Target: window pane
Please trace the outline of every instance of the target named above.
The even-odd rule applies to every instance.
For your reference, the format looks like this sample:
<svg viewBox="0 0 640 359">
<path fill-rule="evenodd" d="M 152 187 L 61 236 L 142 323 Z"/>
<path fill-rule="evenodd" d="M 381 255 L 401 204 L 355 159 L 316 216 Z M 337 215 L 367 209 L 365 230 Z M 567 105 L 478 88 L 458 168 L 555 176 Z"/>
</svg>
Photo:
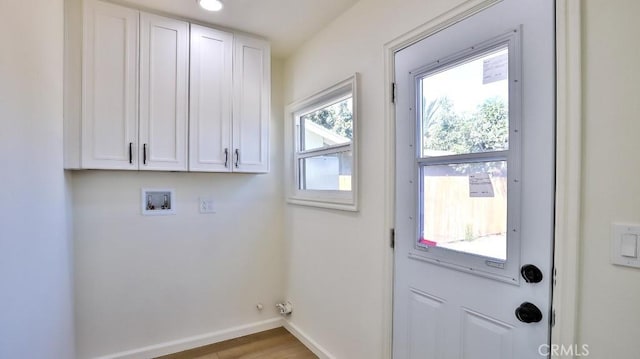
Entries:
<svg viewBox="0 0 640 359">
<path fill-rule="evenodd" d="M 420 80 L 420 90 L 422 94 L 421 119 L 422 157 L 508 150 L 508 98 L 509 94 L 508 81 L 508 48 L 505 47 L 485 54 L 440 72 L 429 75 Z"/>
<path fill-rule="evenodd" d="M 299 188 L 309 190 L 351 191 L 351 184 L 352 166 L 353 160 L 351 151 L 337 153 L 317 156 L 300 159 L 300 179 Z"/>
<path fill-rule="evenodd" d="M 352 98 L 350 97 L 311 112 L 300 116 L 301 150 L 310 150 L 335 145 L 351 143 L 353 128 L 352 115 Z"/>
<path fill-rule="evenodd" d="M 441 247 L 462 252 L 506 260 L 507 236 L 507 161 L 496 162 L 486 162 L 428 166 L 422 167 L 422 179 L 423 197 L 421 202 L 422 222 L 422 235 L 418 242 L 422 246 Z"/>
</svg>

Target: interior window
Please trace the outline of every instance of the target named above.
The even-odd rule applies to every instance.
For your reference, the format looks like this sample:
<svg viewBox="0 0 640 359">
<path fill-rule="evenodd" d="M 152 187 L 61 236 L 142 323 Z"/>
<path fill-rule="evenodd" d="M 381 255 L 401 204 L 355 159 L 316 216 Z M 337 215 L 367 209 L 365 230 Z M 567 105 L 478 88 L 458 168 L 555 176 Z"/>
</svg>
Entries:
<svg viewBox="0 0 640 359">
<path fill-rule="evenodd" d="M 299 158 L 298 175 L 299 181 L 298 190 L 351 191 L 352 164 L 353 160 L 351 149 L 353 133 L 353 98 L 349 93 L 348 97 L 342 98 L 333 103 L 325 104 L 320 108 L 299 116 L 297 130 L 300 151 L 296 152 Z"/>
<path fill-rule="evenodd" d="M 292 117 L 294 142 L 293 147 L 293 187 L 290 191 L 289 201 L 293 203 L 350 210 L 356 209 L 356 133 L 357 114 L 356 97 L 356 75 L 307 99 L 291 105 L 289 111 Z"/>
</svg>

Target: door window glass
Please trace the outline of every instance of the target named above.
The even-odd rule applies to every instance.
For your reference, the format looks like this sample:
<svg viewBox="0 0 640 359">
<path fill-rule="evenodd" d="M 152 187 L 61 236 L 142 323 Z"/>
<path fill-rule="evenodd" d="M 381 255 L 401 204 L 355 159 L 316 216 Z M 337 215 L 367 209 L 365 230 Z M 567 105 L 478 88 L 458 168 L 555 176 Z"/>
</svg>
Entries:
<svg viewBox="0 0 640 359">
<path fill-rule="evenodd" d="M 420 82 L 422 110 L 421 123 L 422 157 L 472 153 L 507 150 L 509 146 L 509 137 L 508 98 L 509 94 L 508 79 L 508 49 L 504 47 L 481 55 L 424 77 Z"/>
<path fill-rule="evenodd" d="M 435 246 L 506 261 L 507 195 L 507 161 L 493 161 L 483 162 L 426 166 L 422 167 L 423 191 L 422 235 L 419 243 L 426 246 Z"/>
<path fill-rule="evenodd" d="M 457 61 L 438 67 L 418 78 L 417 88 L 418 100 L 421 105 L 417 124 L 420 144 L 418 163 L 420 175 L 420 237 L 417 243 L 419 247 L 437 247 L 503 261 L 507 261 L 507 172 L 509 152 L 509 53 L 507 44 L 478 53 L 474 53 Z"/>
</svg>

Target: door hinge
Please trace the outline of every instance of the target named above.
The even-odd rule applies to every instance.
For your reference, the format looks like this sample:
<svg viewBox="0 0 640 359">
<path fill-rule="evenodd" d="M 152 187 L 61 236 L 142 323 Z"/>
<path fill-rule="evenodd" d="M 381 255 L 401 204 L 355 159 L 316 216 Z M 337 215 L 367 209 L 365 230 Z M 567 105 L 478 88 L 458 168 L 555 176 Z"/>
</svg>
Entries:
<svg viewBox="0 0 640 359">
<path fill-rule="evenodd" d="M 393 227 L 390 231 L 390 246 L 393 250 L 395 247 L 395 230 Z"/>
<path fill-rule="evenodd" d="M 395 104 L 396 96 L 396 85 L 394 81 L 392 84 L 391 82 L 391 101 L 394 105 Z"/>
</svg>

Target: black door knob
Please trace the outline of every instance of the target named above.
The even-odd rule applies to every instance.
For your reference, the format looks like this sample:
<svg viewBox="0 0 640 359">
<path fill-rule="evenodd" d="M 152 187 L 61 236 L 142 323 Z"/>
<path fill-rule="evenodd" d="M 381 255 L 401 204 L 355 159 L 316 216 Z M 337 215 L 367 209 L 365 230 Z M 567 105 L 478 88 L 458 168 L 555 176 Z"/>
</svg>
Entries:
<svg viewBox="0 0 640 359">
<path fill-rule="evenodd" d="M 541 312 L 538 307 L 533 304 L 528 302 L 524 302 L 515 310 L 515 314 L 518 320 L 525 323 L 531 323 L 540 322 L 543 316 Z"/>
<path fill-rule="evenodd" d="M 528 264 L 521 267 L 521 274 L 527 283 L 538 283 L 542 281 L 543 277 L 543 275 L 540 269 L 534 265 L 530 264 Z"/>
</svg>

